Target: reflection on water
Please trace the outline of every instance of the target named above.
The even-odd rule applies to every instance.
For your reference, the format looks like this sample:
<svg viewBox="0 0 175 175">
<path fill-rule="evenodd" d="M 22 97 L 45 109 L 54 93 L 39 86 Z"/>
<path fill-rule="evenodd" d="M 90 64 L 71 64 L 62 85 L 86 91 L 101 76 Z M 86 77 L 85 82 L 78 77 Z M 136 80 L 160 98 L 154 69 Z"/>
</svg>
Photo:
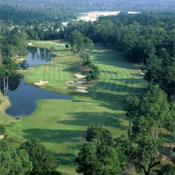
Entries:
<svg viewBox="0 0 175 175">
<path fill-rule="evenodd" d="M 36 105 L 37 100 L 42 99 L 72 99 L 72 97 L 68 95 L 57 94 L 55 93 L 44 90 L 28 84 L 23 81 L 23 79 L 22 75 L 15 75 L 11 77 L 9 77 L 8 94 L 11 103 L 11 107 L 6 110 L 6 113 L 15 117 L 19 118 L 27 116 L 34 112 Z M 22 66 L 27 67 L 29 67 L 48 63 L 50 61 L 54 58 L 53 57 L 49 51 L 50 50 L 45 49 L 32 47 L 28 47 L 26 51 L 30 54 L 29 55 L 26 60 L 26 62 L 22 63 Z"/>
<path fill-rule="evenodd" d="M 31 67 L 36 65 L 45 64 L 53 59 L 53 55 L 50 53 L 48 49 L 39 48 L 33 47 L 29 47 L 25 50 L 29 53 L 29 55 L 26 60 L 26 61 L 28 65 L 28 67 Z"/>
</svg>

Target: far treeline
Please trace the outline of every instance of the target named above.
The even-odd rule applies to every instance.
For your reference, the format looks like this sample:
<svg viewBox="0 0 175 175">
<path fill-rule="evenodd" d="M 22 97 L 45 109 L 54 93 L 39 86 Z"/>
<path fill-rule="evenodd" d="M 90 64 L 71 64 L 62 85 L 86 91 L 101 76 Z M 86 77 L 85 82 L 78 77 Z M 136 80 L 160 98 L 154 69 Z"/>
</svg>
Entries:
<svg viewBox="0 0 175 175">
<path fill-rule="evenodd" d="M 76 19 L 79 15 L 81 13 L 92 11 L 133 11 L 142 12 L 146 11 L 153 12 L 175 12 L 175 8 L 173 0 L 155 0 L 157 1 L 149 0 L 144 0 L 140 1 L 136 0 L 97 0 L 65 0 L 24 0 L 26 1 L 20 0 L 6 0 L 4 1 L 0 1 L 0 20 L 6 22 L 9 20 L 13 20 L 15 24 L 19 24 L 21 21 L 28 22 L 34 19 L 41 21 L 69 21 L 72 19 Z"/>
</svg>

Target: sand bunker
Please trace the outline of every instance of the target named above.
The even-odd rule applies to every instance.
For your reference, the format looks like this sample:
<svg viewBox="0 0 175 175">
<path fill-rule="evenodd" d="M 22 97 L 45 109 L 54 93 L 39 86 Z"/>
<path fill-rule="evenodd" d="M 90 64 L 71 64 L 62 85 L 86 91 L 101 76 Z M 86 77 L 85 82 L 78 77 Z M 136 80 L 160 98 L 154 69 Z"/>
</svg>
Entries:
<svg viewBox="0 0 175 175">
<path fill-rule="evenodd" d="M 35 85 L 41 86 L 49 83 L 48 81 L 38 81 L 40 82 L 35 82 Z"/>
<path fill-rule="evenodd" d="M 87 82 L 85 81 L 70 81 L 66 82 L 67 85 L 71 85 L 84 84 Z"/>
<path fill-rule="evenodd" d="M 145 75 L 145 73 L 141 70 L 137 70 L 139 71 L 141 75 Z"/>
<path fill-rule="evenodd" d="M 4 135 L 0 135 L 0 140 L 4 138 L 5 136 Z"/>
<path fill-rule="evenodd" d="M 87 87 L 82 87 L 78 86 L 77 88 L 77 92 L 88 93 L 89 92 Z"/>
<path fill-rule="evenodd" d="M 33 44 L 32 43 L 28 43 L 29 46 L 33 46 Z"/>
<path fill-rule="evenodd" d="M 85 84 L 87 82 L 85 81 L 77 81 L 77 84 Z"/>
<path fill-rule="evenodd" d="M 65 46 L 67 44 L 65 43 L 59 43 L 51 41 L 41 41 L 37 43 L 45 43 L 54 44 L 60 46 Z"/>
<path fill-rule="evenodd" d="M 76 78 L 81 79 L 86 78 L 86 75 L 80 74 L 75 74 Z"/>
</svg>

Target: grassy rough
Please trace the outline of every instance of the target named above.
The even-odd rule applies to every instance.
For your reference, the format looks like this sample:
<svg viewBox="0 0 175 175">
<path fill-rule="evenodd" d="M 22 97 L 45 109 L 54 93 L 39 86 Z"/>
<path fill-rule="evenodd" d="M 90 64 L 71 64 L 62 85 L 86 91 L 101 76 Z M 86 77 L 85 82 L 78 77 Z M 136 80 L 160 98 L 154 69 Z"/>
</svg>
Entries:
<svg viewBox="0 0 175 175">
<path fill-rule="evenodd" d="M 100 46 L 96 46 L 96 49 L 90 54 L 95 64 L 99 67 L 100 73 L 100 80 L 96 82 L 92 82 L 86 85 L 91 91 L 87 94 L 79 93 L 75 91 L 75 86 L 68 86 L 65 82 L 76 80 L 75 75 L 77 73 L 86 73 L 86 68 L 83 69 L 80 65 L 80 59 L 78 55 L 73 55 L 70 50 L 65 48 L 64 46 L 60 46 L 53 43 L 34 41 L 33 45 L 47 48 L 54 47 L 55 49 L 54 53 L 57 57 L 48 64 L 34 67 L 29 70 L 24 72 L 24 77 L 26 82 L 33 84 L 36 82 L 41 80 L 51 82 L 48 84 L 41 87 L 58 93 L 74 95 L 72 100 L 39 100 L 37 103 L 37 108 L 33 114 L 7 127 L 7 130 L 10 138 L 16 138 L 20 142 L 33 137 L 38 137 L 51 152 L 56 155 L 57 158 L 60 163 L 58 170 L 67 175 L 76 175 L 75 169 L 76 165 L 74 163 L 75 157 L 85 141 L 86 129 L 90 124 L 103 123 L 112 133 L 114 137 L 125 134 L 127 130 L 128 122 L 124 115 L 123 106 L 123 99 L 130 93 L 134 93 L 138 94 L 144 90 L 146 83 L 143 79 L 143 75 L 140 75 L 137 67 L 123 59 L 123 55 L 110 50 L 106 50 Z"/>
</svg>

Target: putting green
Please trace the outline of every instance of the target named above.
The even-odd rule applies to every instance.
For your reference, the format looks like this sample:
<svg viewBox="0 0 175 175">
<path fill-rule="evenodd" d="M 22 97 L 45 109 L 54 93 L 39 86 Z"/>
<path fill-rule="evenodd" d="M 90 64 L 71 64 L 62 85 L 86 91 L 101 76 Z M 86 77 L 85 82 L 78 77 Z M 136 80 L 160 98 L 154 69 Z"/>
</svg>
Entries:
<svg viewBox="0 0 175 175">
<path fill-rule="evenodd" d="M 56 58 L 46 65 L 37 66 L 24 72 L 24 78 L 26 82 L 33 84 L 39 81 L 49 81 L 49 83 L 41 86 L 41 88 L 64 94 L 69 94 L 73 96 L 73 100 L 41 100 L 37 102 L 37 108 L 33 114 L 23 119 L 16 122 L 11 121 L 9 125 L 7 125 L 7 131 L 12 144 L 14 144 L 14 140 L 17 140 L 17 144 L 29 138 L 38 137 L 43 143 L 57 158 L 60 163 L 58 170 L 67 175 L 76 175 L 75 170 L 76 166 L 74 162 L 75 157 L 85 140 L 86 130 L 89 124 L 102 123 L 112 132 L 114 137 L 125 134 L 127 130 L 128 122 L 124 114 L 123 107 L 123 99 L 130 93 L 139 93 L 143 91 L 147 83 L 143 79 L 143 75 L 139 74 L 138 67 L 124 60 L 122 54 L 110 50 L 106 50 L 98 45 L 90 55 L 94 62 L 99 68 L 101 73 L 99 81 L 90 83 L 86 85 L 89 89 L 89 93 L 85 94 L 76 91 L 76 85 L 67 85 L 66 81 L 76 81 L 75 73 L 79 73 L 83 74 L 87 72 L 86 68 L 82 68 L 80 65 L 80 59 L 78 55 L 74 55 L 70 50 L 59 44 L 48 42 L 42 42 L 32 41 L 33 45 L 47 48 L 54 47 Z"/>
</svg>

